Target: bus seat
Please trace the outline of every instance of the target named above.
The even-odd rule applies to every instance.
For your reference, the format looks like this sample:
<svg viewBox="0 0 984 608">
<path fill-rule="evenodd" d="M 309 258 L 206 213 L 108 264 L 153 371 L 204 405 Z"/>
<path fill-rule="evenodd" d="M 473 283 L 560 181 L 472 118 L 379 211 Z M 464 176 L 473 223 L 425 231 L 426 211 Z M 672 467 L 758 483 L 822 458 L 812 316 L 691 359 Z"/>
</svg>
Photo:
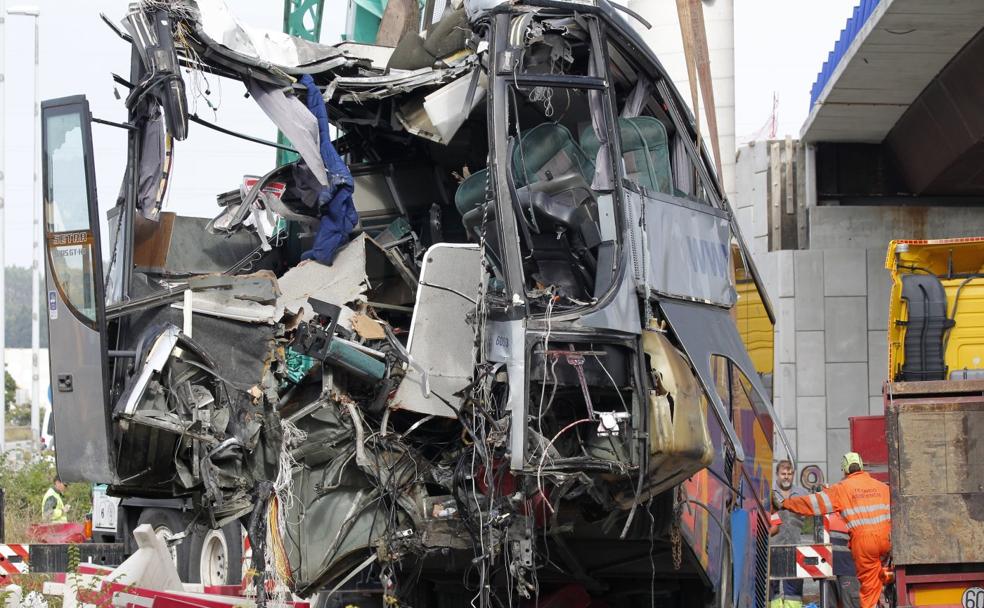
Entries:
<svg viewBox="0 0 984 608">
<path fill-rule="evenodd" d="M 521 188 L 529 184 L 560 177 L 572 173 L 580 175 L 587 183 L 591 183 L 595 169 L 593 162 L 575 141 L 569 130 L 561 124 L 547 122 L 536 126 L 522 133 L 522 145 L 515 148 L 512 159 L 512 168 L 516 187 Z M 455 204 L 462 217 L 485 202 L 485 194 L 488 176 L 488 169 L 483 169 L 472 174 L 460 184 L 455 194 Z"/>
<path fill-rule="evenodd" d="M 654 192 L 672 193 L 671 168 L 667 135 L 665 127 L 658 119 L 648 116 L 639 116 L 631 118 L 620 118 L 618 122 L 622 144 L 622 155 L 628 179 Z M 596 156 L 600 145 L 593 128 L 589 124 L 581 131 L 580 142 L 585 152 L 591 159 Z"/>
<path fill-rule="evenodd" d="M 546 122 L 538 125 L 522 133 L 522 144 L 513 151 L 512 167 L 517 189 L 532 183 L 571 173 L 580 174 L 586 182 L 591 183 L 595 170 L 593 161 L 576 142 L 568 129 L 559 123 Z"/>
</svg>

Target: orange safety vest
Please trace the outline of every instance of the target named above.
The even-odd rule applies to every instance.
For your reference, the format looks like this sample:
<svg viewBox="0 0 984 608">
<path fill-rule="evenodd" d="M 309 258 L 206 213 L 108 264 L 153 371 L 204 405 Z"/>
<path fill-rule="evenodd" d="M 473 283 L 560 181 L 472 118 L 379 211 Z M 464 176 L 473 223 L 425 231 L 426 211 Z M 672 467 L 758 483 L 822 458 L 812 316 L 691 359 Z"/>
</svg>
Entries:
<svg viewBox="0 0 984 608">
<path fill-rule="evenodd" d="M 805 496 L 791 497 L 783 502 L 782 507 L 796 513 L 803 515 L 820 515 L 838 511 L 843 518 L 851 535 L 860 534 L 890 534 L 890 498 L 889 489 L 887 485 L 871 477 L 867 472 L 862 471 L 849 475 L 839 482 L 830 486 L 826 490 Z"/>
</svg>

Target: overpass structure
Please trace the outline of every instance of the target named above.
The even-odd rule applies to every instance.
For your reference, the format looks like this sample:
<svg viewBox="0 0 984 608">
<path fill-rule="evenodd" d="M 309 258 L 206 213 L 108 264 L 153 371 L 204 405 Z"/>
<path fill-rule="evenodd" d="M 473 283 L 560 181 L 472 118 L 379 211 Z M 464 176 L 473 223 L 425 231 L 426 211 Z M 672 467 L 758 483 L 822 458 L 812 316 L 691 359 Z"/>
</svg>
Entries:
<svg viewBox="0 0 984 608">
<path fill-rule="evenodd" d="M 984 78 L 980 67 L 984 62 L 984 3 L 977 0 L 952 0 L 928 3 L 922 0 L 863 0 L 857 7 L 824 64 L 812 89 L 810 114 L 801 131 L 801 141 L 817 145 L 817 196 L 870 204 L 882 199 L 898 204 L 979 202 L 984 193 Z"/>
</svg>

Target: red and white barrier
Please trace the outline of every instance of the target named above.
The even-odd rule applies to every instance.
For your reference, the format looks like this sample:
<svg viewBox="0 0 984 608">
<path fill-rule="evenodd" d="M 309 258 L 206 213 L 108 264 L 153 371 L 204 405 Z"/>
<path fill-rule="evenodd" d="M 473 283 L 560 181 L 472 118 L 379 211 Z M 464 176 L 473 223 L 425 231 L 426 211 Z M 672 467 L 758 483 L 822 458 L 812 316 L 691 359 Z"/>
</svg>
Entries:
<svg viewBox="0 0 984 608">
<path fill-rule="evenodd" d="M 76 573 L 65 575 L 64 582 L 47 581 L 44 586 L 44 594 L 61 595 L 64 608 L 75 608 L 81 604 L 110 605 L 122 608 L 252 608 L 256 605 L 251 599 L 237 595 L 222 595 L 231 591 L 242 591 L 238 586 L 212 588 L 195 585 L 184 585 L 179 580 L 172 560 L 163 541 L 156 536 L 150 526 L 145 524 L 133 531 L 139 549 L 117 568 L 113 569 L 87 564 L 80 565 Z M 284 608 L 310 608 L 310 603 L 303 601 L 283 601 L 275 604 Z"/>
<path fill-rule="evenodd" d="M 814 579 L 829 578 L 833 576 L 833 554 L 831 545 L 826 544 L 798 546 L 796 550 L 796 572 L 798 578 L 810 578 Z"/>
<path fill-rule="evenodd" d="M 0 544 L 0 579 L 10 575 L 26 573 L 28 571 L 29 559 L 29 545 L 17 544 Z"/>
</svg>

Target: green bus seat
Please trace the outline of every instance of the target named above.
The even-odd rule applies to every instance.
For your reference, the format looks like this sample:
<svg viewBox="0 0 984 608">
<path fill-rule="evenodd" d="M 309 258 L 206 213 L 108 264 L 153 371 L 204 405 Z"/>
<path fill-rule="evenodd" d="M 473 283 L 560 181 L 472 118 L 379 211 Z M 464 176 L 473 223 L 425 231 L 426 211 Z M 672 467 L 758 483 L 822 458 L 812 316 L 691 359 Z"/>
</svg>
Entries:
<svg viewBox="0 0 984 608">
<path fill-rule="evenodd" d="M 628 179 L 654 192 L 673 193 L 668 141 L 665 126 L 657 119 L 648 115 L 630 118 L 620 118 L 618 122 L 622 144 L 622 154 Z M 582 130 L 580 138 L 581 145 L 585 153 L 592 158 L 596 157 L 600 144 L 592 127 L 589 125 Z"/>
<path fill-rule="evenodd" d="M 546 122 L 536 126 L 522 133 L 522 144 L 514 149 L 511 164 L 516 187 L 521 188 L 530 184 L 575 173 L 583 177 L 586 182 L 591 183 L 595 169 L 591 159 L 576 142 L 568 129 L 559 123 Z M 485 194 L 488 176 L 488 169 L 481 169 L 465 179 L 459 186 L 455 194 L 455 204 L 462 217 L 485 202 Z"/>
</svg>

